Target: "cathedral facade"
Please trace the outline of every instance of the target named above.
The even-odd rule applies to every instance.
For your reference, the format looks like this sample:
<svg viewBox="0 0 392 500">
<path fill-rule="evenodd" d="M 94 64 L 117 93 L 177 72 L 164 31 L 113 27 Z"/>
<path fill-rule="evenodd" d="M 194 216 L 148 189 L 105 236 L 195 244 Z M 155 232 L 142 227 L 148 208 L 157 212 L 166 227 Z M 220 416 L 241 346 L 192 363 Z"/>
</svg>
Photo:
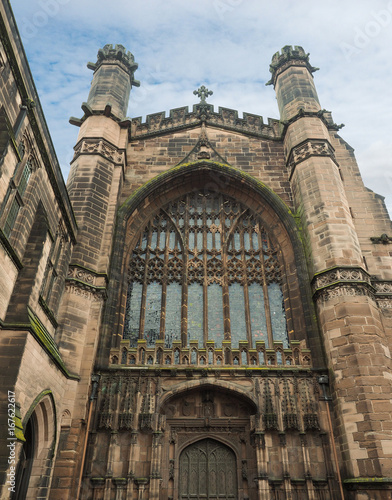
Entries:
<svg viewBox="0 0 392 500">
<path fill-rule="evenodd" d="M 69 120 L 80 129 L 68 181 L 64 182 L 8 1 L 1 4 L 0 87 L 0 388 L 1 392 L 0 499 L 109 500 L 227 499 L 240 500 L 387 500 L 392 492 L 392 226 L 382 197 L 365 188 L 351 147 L 342 138 L 331 114 L 319 104 L 309 57 L 301 47 L 286 46 L 272 57 L 270 85 L 276 94 L 280 117 L 264 122 L 262 117 L 208 104 L 210 92 L 204 85 L 194 92 L 198 103 L 142 118 L 127 118 L 128 103 L 138 65 L 123 45 L 107 45 L 99 50 L 96 63 L 87 63 L 93 73 L 90 94 L 82 106 L 83 116 Z"/>
</svg>

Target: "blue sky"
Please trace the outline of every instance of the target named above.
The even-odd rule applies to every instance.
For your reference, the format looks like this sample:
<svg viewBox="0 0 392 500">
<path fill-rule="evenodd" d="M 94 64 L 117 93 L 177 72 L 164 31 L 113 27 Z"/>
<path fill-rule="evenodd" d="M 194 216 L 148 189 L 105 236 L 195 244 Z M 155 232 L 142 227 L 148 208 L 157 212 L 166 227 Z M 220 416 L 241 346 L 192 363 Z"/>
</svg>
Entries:
<svg viewBox="0 0 392 500">
<path fill-rule="evenodd" d="M 314 75 L 321 106 L 332 111 L 335 122 L 346 124 L 340 134 L 354 149 L 366 186 L 386 197 L 387 206 L 392 214 L 392 143 L 390 139 L 392 103 L 392 67 L 390 51 L 392 44 L 392 0 L 331 0 L 327 2 L 274 0 L 110 0 L 10 0 L 12 5 L 64 176 L 67 178 L 78 130 L 67 122 L 70 116 L 82 117 L 81 103 L 87 100 L 92 74 L 85 65 L 89 61 L 95 62 L 98 49 L 109 43 L 120 43 L 133 53 L 139 67 L 134 77 L 141 81 L 141 87 L 132 90 L 128 115 L 134 117 L 187 105 L 198 102 L 192 91 L 203 83 L 215 93 L 209 100 L 212 104 L 261 115 L 265 118 L 279 118 L 273 87 L 264 85 L 270 79 L 269 66 L 273 54 L 285 45 L 301 45 L 310 55 L 311 65 L 321 68 Z"/>
</svg>

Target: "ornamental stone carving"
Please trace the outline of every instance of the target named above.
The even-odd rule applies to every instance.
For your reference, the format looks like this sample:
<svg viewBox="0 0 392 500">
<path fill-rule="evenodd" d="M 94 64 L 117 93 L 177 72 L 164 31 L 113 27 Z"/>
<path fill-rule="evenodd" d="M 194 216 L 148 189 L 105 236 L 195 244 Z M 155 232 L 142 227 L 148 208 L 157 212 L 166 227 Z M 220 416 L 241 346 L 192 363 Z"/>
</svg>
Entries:
<svg viewBox="0 0 392 500">
<path fill-rule="evenodd" d="M 336 162 L 334 150 L 330 143 L 326 140 L 316 139 L 309 139 L 292 148 L 288 156 L 287 166 L 291 176 L 297 164 L 299 164 L 312 156 L 326 156 L 331 157 L 334 162 Z"/>
<path fill-rule="evenodd" d="M 124 157 L 125 155 L 124 150 L 122 150 L 105 140 L 100 138 L 101 139 L 90 138 L 92 139 L 84 139 L 79 142 L 75 147 L 75 152 L 74 156 L 73 161 L 79 156 L 83 154 L 97 154 L 110 161 L 117 165 L 124 165 Z"/>
<path fill-rule="evenodd" d="M 65 285 L 67 292 L 92 300 L 99 301 L 106 298 L 106 285 L 107 280 L 105 275 L 95 273 L 87 269 L 77 266 L 70 266 L 68 270 L 68 274 Z"/>
</svg>

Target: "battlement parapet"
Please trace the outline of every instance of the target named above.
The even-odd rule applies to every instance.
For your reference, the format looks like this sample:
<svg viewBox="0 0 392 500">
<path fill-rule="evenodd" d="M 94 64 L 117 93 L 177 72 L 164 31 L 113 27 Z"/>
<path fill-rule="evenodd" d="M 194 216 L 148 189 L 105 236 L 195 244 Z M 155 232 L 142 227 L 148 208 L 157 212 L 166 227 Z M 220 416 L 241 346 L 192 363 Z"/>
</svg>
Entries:
<svg viewBox="0 0 392 500">
<path fill-rule="evenodd" d="M 238 111 L 229 108 L 219 107 L 217 112 L 214 111 L 214 106 L 210 104 L 194 104 L 191 112 L 187 106 L 173 109 L 169 111 L 169 116 L 166 116 L 165 112 L 154 113 L 146 116 L 146 121 L 142 122 L 142 117 L 133 118 L 131 122 L 131 137 L 135 138 L 165 133 L 180 130 L 185 128 L 198 126 L 202 123 L 208 125 L 249 135 L 276 140 L 281 138 L 281 126 L 279 120 L 268 118 L 268 123 L 265 124 L 262 116 L 243 112 L 243 118 L 239 117 Z"/>
</svg>

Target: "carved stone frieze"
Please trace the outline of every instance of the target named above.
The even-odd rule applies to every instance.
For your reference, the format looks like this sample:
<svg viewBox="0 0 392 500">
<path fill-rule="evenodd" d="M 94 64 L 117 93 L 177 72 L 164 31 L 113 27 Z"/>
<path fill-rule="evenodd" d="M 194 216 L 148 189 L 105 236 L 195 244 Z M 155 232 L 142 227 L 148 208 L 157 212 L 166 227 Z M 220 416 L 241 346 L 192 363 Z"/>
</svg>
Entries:
<svg viewBox="0 0 392 500">
<path fill-rule="evenodd" d="M 334 268 L 326 271 L 315 276 L 312 283 L 313 294 L 319 289 L 329 286 L 338 282 L 365 282 L 370 284 L 370 277 L 363 269 L 359 268 Z"/>
<path fill-rule="evenodd" d="M 379 299 L 377 300 L 378 306 L 382 309 L 392 309 L 392 298 L 390 299 Z"/>
<path fill-rule="evenodd" d="M 68 270 L 68 274 L 65 285 L 67 292 L 84 297 L 85 298 L 99 301 L 106 298 L 106 284 L 107 280 L 105 275 L 95 273 L 87 269 L 77 266 L 70 266 Z"/>
<path fill-rule="evenodd" d="M 287 166 L 291 176 L 294 170 L 297 165 L 310 157 L 315 156 L 326 156 L 332 158 L 333 161 L 336 162 L 334 150 L 330 143 L 326 140 L 318 139 L 307 139 L 293 148 L 288 155 Z"/>
<path fill-rule="evenodd" d="M 75 147 L 75 152 L 74 156 L 73 161 L 81 154 L 96 154 L 101 156 L 117 165 L 123 165 L 125 160 L 125 152 L 107 141 L 101 138 L 85 138 L 78 143 Z"/>
<path fill-rule="evenodd" d="M 83 297 L 90 300 L 97 301 L 103 300 L 106 296 L 106 291 L 94 289 L 90 287 L 86 287 L 83 283 L 72 282 L 66 281 L 65 285 L 65 289 L 67 293 L 69 293 Z"/>
<path fill-rule="evenodd" d="M 377 294 L 387 295 L 391 294 L 392 296 L 392 281 L 373 281 L 372 284 L 373 285 L 375 289 Z"/>
<path fill-rule="evenodd" d="M 342 284 L 334 286 L 336 287 L 329 288 L 322 290 L 317 294 L 317 298 L 326 301 L 330 300 L 337 297 L 348 296 L 366 296 L 374 298 L 374 294 L 367 288 L 363 286 L 359 286 L 341 285 Z"/>
<path fill-rule="evenodd" d="M 374 290 L 373 285 L 367 272 L 361 268 L 348 268 L 342 267 L 340 268 L 333 268 L 325 271 L 315 276 L 312 282 L 312 290 L 314 297 L 325 301 L 336 297 L 347 296 L 368 296 L 374 298 Z"/>
</svg>

